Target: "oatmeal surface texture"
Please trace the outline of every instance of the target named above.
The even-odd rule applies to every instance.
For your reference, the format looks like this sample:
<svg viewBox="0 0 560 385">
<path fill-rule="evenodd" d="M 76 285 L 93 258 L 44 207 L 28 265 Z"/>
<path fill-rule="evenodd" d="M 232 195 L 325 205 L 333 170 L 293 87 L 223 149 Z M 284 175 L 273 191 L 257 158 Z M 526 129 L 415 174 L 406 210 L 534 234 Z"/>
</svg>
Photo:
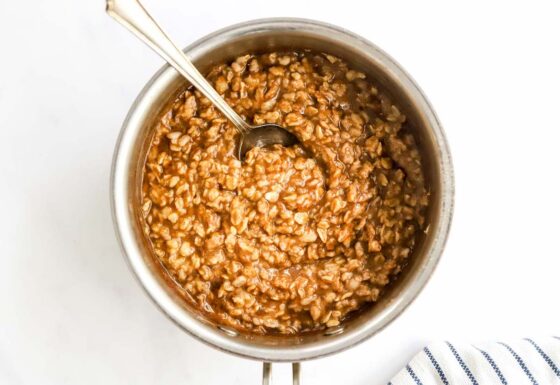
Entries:
<svg viewBox="0 0 560 385">
<path fill-rule="evenodd" d="M 299 138 L 302 144 L 287 148 L 277 146 L 251 149 L 242 163 L 235 157 L 238 132 L 209 101 L 193 88 L 188 88 L 162 116 L 157 125 L 144 170 L 142 192 L 142 210 L 145 226 L 154 254 L 177 284 L 207 316 L 222 324 L 253 333 L 295 333 L 335 326 L 360 307 L 377 300 L 385 287 L 400 271 L 410 256 L 419 232 L 423 229 L 425 208 L 428 203 L 420 156 L 412 135 L 403 128 L 406 118 L 374 85 L 363 73 L 351 69 L 341 59 L 325 54 L 291 52 L 241 56 L 229 64 L 215 67 L 207 76 L 215 88 L 240 115 L 253 124 L 274 123 L 285 127 Z"/>
</svg>

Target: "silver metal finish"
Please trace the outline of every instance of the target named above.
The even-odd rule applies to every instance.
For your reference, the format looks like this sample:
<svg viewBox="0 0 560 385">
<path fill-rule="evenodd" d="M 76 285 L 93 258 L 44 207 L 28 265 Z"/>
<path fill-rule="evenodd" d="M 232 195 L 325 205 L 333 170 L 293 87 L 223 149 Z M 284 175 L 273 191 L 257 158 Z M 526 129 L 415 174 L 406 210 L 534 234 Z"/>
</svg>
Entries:
<svg viewBox="0 0 560 385">
<path fill-rule="evenodd" d="M 299 362 L 296 362 L 292 363 L 292 379 L 293 385 L 300 385 L 300 374 L 301 366 Z"/>
<path fill-rule="evenodd" d="M 251 126 L 237 114 L 215 90 L 181 50 L 177 47 L 138 0 L 107 0 L 107 13 L 135 35 L 161 56 L 205 96 L 231 121 L 241 134 L 239 139 L 237 155 L 242 160 L 246 152 L 256 146 L 275 144 L 281 144 L 285 146 L 290 146 L 298 142 L 297 138 L 282 127 L 274 124 L 266 124 L 258 126 Z"/>
<path fill-rule="evenodd" d="M 107 0 L 107 13 L 134 34 L 162 57 L 170 64 L 217 107 L 242 133 L 249 131 L 251 127 L 229 106 L 207 81 L 187 57 L 171 40 L 142 5 L 138 0 Z"/>
<path fill-rule="evenodd" d="M 269 362 L 263 362 L 263 373 L 262 384 L 265 385 L 271 385 L 272 383 L 272 364 Z"/>
<path fill-rule="evenodd" d="M 262 385 L 272 385 L 272 364 L 269 362 L 263 362 L 263 368 Z M 292 381 L 293 385 L 301 385 L 300 378 L 300 374 L 301 366 L 299 362 L 293 362 L 292 365 Z"/>
<path fill-rule="evenodd" d="M 161 113 L 186 87 L 184 80 L 170 66 L 165 66 L 149 81 L 132 106 L 125 121 L 116 145 L 111 176 L 111 203 L 116 232 L 126 258 L 132 270 L 146 292 L 162 311 L 181 328 L 196 338 L 218 349 L 240 356 L 268 362 L 293 362 L 311 359 L 335 353 L 358 344 L 381 330 L 397 317 L 416 297 L 433 273 L 445 245 L 452 217 L 454 188 L 451 159 L 442 128 L 429 102 L 408 74 L 385 53 L 371 43 L 356 35 L 332 25 L 301 19 L 265 19 L 240 24 L 218 31 L 192 44 L 185 51 L 202 73 L 214 65 L 248 52 L 289 49 L 307 49 L 326 52 L 339 56 L 375 80 L 381 89 L 389 94 L 407 116 L 406 129 L 413 133 L 418 143 L 423 159 L 425 177 L 431 193 L 431 200 L 427 215 L 427 228 L 420 238 L 407 266 L 375 305 L 346 321 L 339 328 L 323 332 L 288 336 L 256 336 L 221 328 L 185 300 L 183 293 L 167 280 L 151 251 L 142 229 L 140 206 L 142 168 L 153 132 L 153 128 Z"/>
</svg>

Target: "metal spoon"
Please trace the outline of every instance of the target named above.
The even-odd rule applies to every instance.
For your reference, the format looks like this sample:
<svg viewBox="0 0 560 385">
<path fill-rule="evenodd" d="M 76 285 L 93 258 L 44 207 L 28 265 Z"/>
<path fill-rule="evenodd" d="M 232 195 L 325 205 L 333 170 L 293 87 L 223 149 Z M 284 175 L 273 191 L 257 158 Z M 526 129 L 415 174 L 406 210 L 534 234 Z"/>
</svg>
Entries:
<svg viewBox="0 0 560 385">
<path fill-rule="evenodd" d="M 280 126 L 273 124 L 268 124 L 253 126 L 244 121 L 226 102 L 208 82 L 179 48 L 172 42 L 138 0 L 107 0 L 107 13 L 117 21 L 128 29 L 162 57 L 217 107 L 234 125 L 240 133 L 240 137 L 236 154 L 241 161 L 248 150 L 254 147 L 260 147 L 275 144 L 280 144 L 284 146 L 291 146 L 299 142 L 295 136 Z"/>
</svg>

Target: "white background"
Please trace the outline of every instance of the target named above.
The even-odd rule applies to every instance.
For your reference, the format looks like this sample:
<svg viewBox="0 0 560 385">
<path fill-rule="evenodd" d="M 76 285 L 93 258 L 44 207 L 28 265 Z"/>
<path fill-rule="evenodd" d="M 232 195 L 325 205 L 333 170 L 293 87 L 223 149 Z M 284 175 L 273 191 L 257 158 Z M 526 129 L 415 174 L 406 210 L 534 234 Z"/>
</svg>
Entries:
<svg viewBox="0 0 560 385">
<path fill-rule="evenodd" d="M 146 4 L 182 46 L 221 27 L 257 17 L 290 16 L 313 18 L 343 26 L 371 40 L 397 59 L 415 78 L 431 100 L 447 132 L 456 170 L 456 210 L 449 242 L 434 277 L 415 303 L 386 330 L 352 350 L 303 364 L 303 384 L 383 384 L 429 341 L 445 339 L 473 341 L 560 333 L 560 114 L 560 27 L 558 2 L 491 2 L 373 1 L 227 1 L 145 0 Z M 261 364 L 231 356 L 203 345 L 178 329 L 153 306 L 129 273 L 115 240 L 109 209 L 109 172 L 114 143 L 127 110 L 146 81 L 162 64 L 162 60 L 104 14 L 104 2 L 70 0 L 0 1 L 0 384 L 259 384 Z M 274 366 L 276 384 L 289 383 L 289 365 Z"/>
</svg>

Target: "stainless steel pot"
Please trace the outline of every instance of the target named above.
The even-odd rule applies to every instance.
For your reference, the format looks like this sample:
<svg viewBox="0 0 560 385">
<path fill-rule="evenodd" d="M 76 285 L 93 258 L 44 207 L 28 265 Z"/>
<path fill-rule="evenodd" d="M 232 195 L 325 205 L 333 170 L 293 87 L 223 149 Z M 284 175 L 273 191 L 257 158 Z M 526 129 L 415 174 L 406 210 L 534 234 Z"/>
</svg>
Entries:
<svg viewBox="0 0 560 385">
<path fill-rule="evenodd" d="M 240 356 L 264 361 L 263 382 L 270 381 L 270 362 L 294 362 L 294 383 L 299 382 L 299 362 L 335 353 L 360 343 L 386 326 L 400 314 L 419 293 L 433 272 L 443 250 L 449 229 L 453 207 L 453 173 L 449 151 L 443 131 L 429 102 L 408 74 L 389 56 L 374 45 L 361 37 L 335 26 L 308 20 L 296 19 L 263 19 L 236 25 L 221 30 L 203 38 L 186 48 L 185 52 L 203 73 L 212 66 L 244 53 L 284 49 L 309 49 L 337 55 L 372 77 L 406 114 L 422 153 L 427 181 L 431 194 L 431 203 L 427 214 L 429 226 L 417 245 L 408 265 L 397 280 L 392 284 L 378 303 L 337 327 L 319 333 L 291 336 L 250 336 L 215 324 L 191 307 L 165 275 L 160 265 L 152 255 L 142 230 L 139 208 L 142 169 L 155 122 L 161 111 L 187 86 L 183 78 L 167 65 L 155 74 L 141 92 L 128 113 L 116 145 L 111 176 L 111 203 L 117 235 L 129 265 L 146 292 L 158 307 L 177 325 L 196 338 L 218 349 Z"/>
</svg>

